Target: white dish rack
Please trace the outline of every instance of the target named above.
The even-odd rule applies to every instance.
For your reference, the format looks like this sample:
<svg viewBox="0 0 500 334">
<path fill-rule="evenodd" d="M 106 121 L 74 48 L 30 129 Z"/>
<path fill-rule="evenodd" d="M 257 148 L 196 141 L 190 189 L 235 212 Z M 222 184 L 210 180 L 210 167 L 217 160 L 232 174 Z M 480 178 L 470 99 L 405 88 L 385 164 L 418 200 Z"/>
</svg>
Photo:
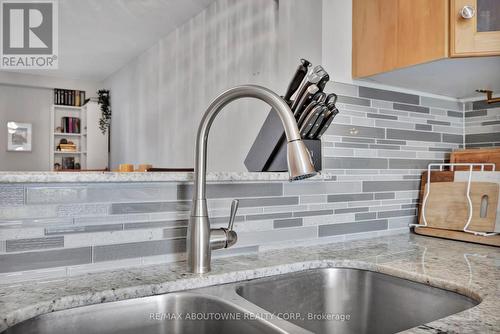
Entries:
<svg viewBox="0 0 500 334">
<path fill-rule="evenodd" d="M 410 226 L 415 227 L 424 228 L 428 226 L 425 214 L 425 210 L 431 187 L 431 173 L 433 169 L 437 169 L 442 172 L 445 167 L 450 167 L 450 171 L 454 171 L 456 167 L 468 167 L 468 171 L 469 173 L 468 177 L 467 184 L 466 196 L 468 204 L 468 218 L 464 226 L 463 231 L 464 232 L 480 236 L 492 236 L 500 233 L 494 232 L 489 233 L 470 230 L 469 228 L 473 215 L 473 207 L 470 192 L 472 180 L 472 173 L 474 167 L 480 167 L 481 172 L 485 171 L 485 167 L 491 167 L 491 171 L 495 171 L 496 165 L 493 163 L 433 163 L 428 165 L 427 172 L 427 185 L 425 194 L 423 199 L 421 208 L 422 212 L 422 219 L 424 224 L 410 224 Z"/>
</svg>

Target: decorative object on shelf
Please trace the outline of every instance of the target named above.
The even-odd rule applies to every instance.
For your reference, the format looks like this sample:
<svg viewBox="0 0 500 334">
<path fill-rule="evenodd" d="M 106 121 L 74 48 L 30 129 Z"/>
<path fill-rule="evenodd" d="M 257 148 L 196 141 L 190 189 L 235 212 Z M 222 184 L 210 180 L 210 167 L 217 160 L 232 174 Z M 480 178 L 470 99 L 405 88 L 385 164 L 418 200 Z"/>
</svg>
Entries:
<svg viewBox="0 0 500 334">
<path fill-rule="evenodd" d="M 120 164 L 119 167 L 118 171 L 121 172 L 134 172 L 134 165 L 132 164 Z"/>
<path fill-rule="evenodd" d="M 75 163 L 74 168 L 78 170 L 82 169 L 81 168 L 81 167 L 80 163 Z"/>
<path fill-rule="evenodd" d="M 63 168 L 61 168 L 61 164 L 57 163 L 55 163 L 54 166 L 54 171 L 59 171 Z"/>
<path fill-rule="evenodd" d="M 137 172 L 147 172 L 148 170 L 149 169 L 153 167 L 151 164 L 139 164 L 137 170 Z"/>
<path fill-rule="evenodd" d="M 55 132 L 58 133 L 62 133 L 63 132 L 63 128 L 59 126 L 57 128 L 56 126 Z"/>
<path fill-rule="evenodd" d="M 12 121 L 7 123 L 7 127 L 8 141 L 7 150 L 17 152 L 31 152 L 32 148 L 32 123 L 26 123 L 12 122 Z"/>
<path fill-rule="evenodd" d="M 110 94 L 109 90 L 101 89 L 102 90 L 98 90 L 98 101 L 101 111 L 101 117 L 99 121 L 99 127 L 103 134 L 106 134 L 110 128 L 111 120 Z"/>
<path fill-rule="evenodd" d="M 75 169 L 75 158 L 73 157 L 63 157 L 62 160 L 62 168 L 63 170 L 68 169 Z"/>
<path fill-rule="evenodd" d="M 487 94 L 486 95 L 486 102 L 489 104 L 496 103 L 500 103 L 500 96 L 498 97 L 493 97 L 493 90 L 479 89 L 475 92 Z"/>
</svg>

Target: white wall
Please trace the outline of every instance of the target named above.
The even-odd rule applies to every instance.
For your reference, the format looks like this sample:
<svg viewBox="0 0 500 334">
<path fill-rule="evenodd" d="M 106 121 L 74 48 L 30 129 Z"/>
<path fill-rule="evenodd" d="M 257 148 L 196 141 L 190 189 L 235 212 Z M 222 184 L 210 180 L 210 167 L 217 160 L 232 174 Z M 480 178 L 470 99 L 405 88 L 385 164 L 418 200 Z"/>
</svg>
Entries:
<svg viewBox="0 0 500 334">
<path fill-rule="evenodd" d="M 0 84 L 0 171 L 41 171 L 49 169 L 49 150 L 50 128 L 50 107 L 53 97 L 52 91 L 44 88 L 22 88 Z M 14 121 L 26 123 L 32 123 L 32 152 L 7 152 L 7 121 Z"/>
<path fill-rule="evenodd" d="M 197 125 L 210 101 L 221 92 L 235 85 L 251 83 L 263 85 L 275 90 L 278 74 L 276 46 L 277 36 L 277 7 L 275 1 L 263 0 L 248 1 L 218 0 L 201 13 L 162 39 L 155 45 L 109 78 L 105 83 L 111 90 L 113 112 L 111 145 L 112 167 L 120 163 L 149 163 L 161 167 L 192 167 L 194 159 L 194 144 Z M 242 170 L 244 158 L 269 109 L 260 102 L 244 100 L 235 102 L 220 114 L 212 128 L 209 141 L 209 168 L 213 170 Z"/>
<path fill-rule="evenodd" d="M 121 163 L 148 163 L 162 167 L 192 167 L 194 159 L 194 144 L 197 127 L 204 111 L 215 96 L 234 85 L 251 83 L 265 86 L 283 94 L 290 79 L 296 69 L 300 56 L 319 64 L 321 60 L 321 1 L 283 0 L 278 1 L 268 0 L 240 1 L 236 0 L 217 0 L 209 8 L 180 27 L 105 81 L 105 85 L 111 89 L 113 111 L 111 149 L 112 168 Z M 235 102 L 224 110 L 215 122 L 210 133 L 208 170 L 216 171 L 246 171 L 243 161 L 270 108 L 259 101 L 245 100 Z M 301 25 L 294 24 L 299 20 L 303 21 Z"/>
<path fill-rule="evenodd" d="M 322 41 L 322 63 L 331 75 L 333 80 L 338 82 L 353 83 L 351 72 L 352 64 L 352 0 L 323 0 L 323 15 L 322 26 L 323 30 Z"/>
</svg>

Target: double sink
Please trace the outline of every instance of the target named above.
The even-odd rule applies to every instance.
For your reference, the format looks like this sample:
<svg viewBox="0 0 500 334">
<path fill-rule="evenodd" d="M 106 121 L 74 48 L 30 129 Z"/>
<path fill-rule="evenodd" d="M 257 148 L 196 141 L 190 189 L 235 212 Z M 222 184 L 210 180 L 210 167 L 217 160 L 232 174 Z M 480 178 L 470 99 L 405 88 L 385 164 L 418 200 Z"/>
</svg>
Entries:
<svg viewBox="0 0 500 334">
<path fill-rule="evenodd" d="M 310 270 L 187 291 L 80 307 L 41 315 L 18 324 L 8 329 L 4 334 L 21 333 L 25 334 L 94 333 L 104 334 L 119 333 L 123 334 L 136 333 L 144 334 L 161 333 L 312 333 L 395 333 L 457 313 L 475 306 L 478 302 L 463 295 L 408 280 L 370 271 L 345 268 L 327 268 Z"/>
</svg>

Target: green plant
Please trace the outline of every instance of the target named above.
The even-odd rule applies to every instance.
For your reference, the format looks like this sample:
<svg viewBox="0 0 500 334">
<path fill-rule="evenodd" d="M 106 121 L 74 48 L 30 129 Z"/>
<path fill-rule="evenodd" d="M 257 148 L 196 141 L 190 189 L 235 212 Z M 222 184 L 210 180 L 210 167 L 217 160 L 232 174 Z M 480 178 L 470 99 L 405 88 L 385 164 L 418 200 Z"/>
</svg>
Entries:
<svg viewBox="0 0 500 334">
<path fill-rule="evenodd" d="M 102 90 L 98 90 L 98 102 L 100 106 L 101 113 L 101 117 L 99 121 L 99 127 L 103 134 L 107 134 L 105 133 L 110 129 L 111 121 L 111 115 L 110 96 L 110 92 L 109 90 L 101 89 Z"/>
</svg>

